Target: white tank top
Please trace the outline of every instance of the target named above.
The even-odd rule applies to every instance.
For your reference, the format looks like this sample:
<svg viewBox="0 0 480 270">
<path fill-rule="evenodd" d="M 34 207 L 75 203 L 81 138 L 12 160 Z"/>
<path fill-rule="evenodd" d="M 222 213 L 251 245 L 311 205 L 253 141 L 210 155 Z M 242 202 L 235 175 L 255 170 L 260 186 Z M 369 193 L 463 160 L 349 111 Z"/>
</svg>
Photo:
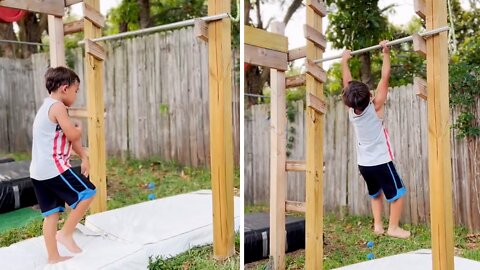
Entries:
<svg viewBox="0 0 480 270">
<path fill-rule="evenodd" d="M 383 121 L 378 117 L 372 102 L 371 101 L 364 111 L 359 115 L 355 114 L 353 108 L 350 108 L 349 113 L 349 118 L 355 130 L 357 141 L 357 164 L 363 166 L 374 166 L 390 162 L 394 159 L 393 153 L 389 139 L 388 133 L 383 125 Z"/>
<path fill-rule="evenodd" d="M 30 169 L 30 177 L 36 180 L 46 180 L 57 176 L 71 167 L 69 162 L 71 150 L 72 147 L 70 142 L 68 141 L 59 124 L 53 122 L 49 119 L 48 114 L 50 109 L 53 104 L 60 101 L 47 97 L 35 116 L 33 127 L 33 135 L 32 158 Z"/>
</svg>

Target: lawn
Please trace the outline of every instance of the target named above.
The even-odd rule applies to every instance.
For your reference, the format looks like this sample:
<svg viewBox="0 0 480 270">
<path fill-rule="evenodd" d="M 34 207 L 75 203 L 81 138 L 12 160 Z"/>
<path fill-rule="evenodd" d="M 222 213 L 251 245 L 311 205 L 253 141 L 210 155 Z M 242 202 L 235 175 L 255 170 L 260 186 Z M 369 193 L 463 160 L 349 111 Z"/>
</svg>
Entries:
<svg viewBox="0 0 480 270">
<path fill-rule="evenodd" d="M 147 201 L 150 194 L 155 194 L 155 198 L 160 198 L 202 189 L 211 189 L 210 172 L 204 168 L 193 168 L 180 165 L 174 162 L 152 158 L 147 160 L 130 160 L 122 161 L 118 159 L 110 159 L 107 163 L 107 177 L 108 209 L 113 209 L 141 202 Z M 212 254 L 212 246 L 197 247 L 175 257 L 165 260 L 158 258 L 151 258 L 149 269 L 180 269 L 184 270 L 203 269 L 239 269 L 239 236 L 237 233 L 235 247 L 236 251 L 235 256 L 225 261 L 215 261 Z M 41 235 L 42 219 L 35 219 L 23 227 L 10 230 L 0 233 L 0 247 L 8 246 L 19 241 Z M 239 171 L 236 169 L 234 181 L 235 195 L 239 196 Z M 17 160 L 28 159 L 28 154 L 9 154 Z M 154 189 L 148 189 L 149 183 L 154 183 Z M 64 223 L 63 219 L 59 222 L 59 227 Z"/>
<path fill-rule="evenodd" d="M 371 218 L 367 217 L 351 216 L 347 216 L 341 219 L 330 213 L 324 217 L 324 232 L 325 236 L 324 251 L 324 269 L 332 269 L 368 260 L 367 255 L 371 252 L 377 258 L 384 257 L 415 250 L 431 248 L 430 233 L 428 226 L 422 225 L 405 225 L 404 227 L 412 232 L 412 236 L 409 240 L 396 239 L 386 236 L 377 236 L 373 234 Z M 473 260 L 480 261 L 480 234 L 469 233 L 466 229 L 457 227 L 455 230 L 455 255 Z M 305 258 L 304 250 L 300 250 L 286 255 L 286 269 L 293 270 L 304 269 Z M 245 269 L 256 269 L 254 270 L 266 269 L 267 260 L 263 260 L 258 262 L 247 264 Z M 267 207 L 263 206 L 247 206 L 245 212 L 251 212 L 268 211 Z M 366 246 L 369 241 L 373 241 L 374 245 L 371 249 Z M 385 219 L 384 224 L 388 224 Z"/>
</svg>

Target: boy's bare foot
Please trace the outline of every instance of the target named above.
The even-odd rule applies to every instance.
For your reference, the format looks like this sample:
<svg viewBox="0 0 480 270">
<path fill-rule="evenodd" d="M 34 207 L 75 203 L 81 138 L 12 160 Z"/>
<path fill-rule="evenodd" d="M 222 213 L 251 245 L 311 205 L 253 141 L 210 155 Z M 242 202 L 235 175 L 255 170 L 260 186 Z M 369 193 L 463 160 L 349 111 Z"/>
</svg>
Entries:
<svg viewBox="0 0 480 270">
<path fill-rule="evenodd" d="M 82 251 L 75 242 L 73 238 L 73 236 L 68 237 L 64 235 L 62 231 L 61 230 L 57 232 L 56 236 L 56 240 L 66 247 L 70 252 L 75 253 L 81 253 Z"/>
<path fill-rule="evenodd" d="M 389 236 L 398 238 L 405 239 L 409 238 L 411 234 L 410 232 L 399 227 L 395 228 L 389 228 L 387 232 L 387 233 Z"/>
<path fill-rule="evenodd" d="M 385 230 L 384 232 L 383 225 L 374 225 L 374 234 L 379 235 L 380 235 L 384 234 Z"/>
<path fill-rule="evenodd" d="M 72 258 L 71 256 L 59 256 L 55 258 L 49 258 L 48 260 L 48 264 L 55 264 L 60 262 L 65 261 Z"/>
</svg>

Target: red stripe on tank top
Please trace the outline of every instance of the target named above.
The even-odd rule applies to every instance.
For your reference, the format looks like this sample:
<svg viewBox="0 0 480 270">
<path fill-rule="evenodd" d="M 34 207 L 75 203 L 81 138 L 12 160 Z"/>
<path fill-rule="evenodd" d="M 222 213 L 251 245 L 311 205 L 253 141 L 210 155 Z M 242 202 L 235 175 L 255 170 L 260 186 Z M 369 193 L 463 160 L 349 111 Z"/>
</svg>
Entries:
<svg viewBox="0 0 480 270">
<path fill-rule="evenodd" d="M 59 172 L 62 173 L 64 172 L 63 168 L 59 160 L 58 161 L 57 148 L 57 144 L 58 138 L 60 134 L 60 131 L 56 131 L 55 133 L 53 149 L 53 158 L 56 166 Z"/>
<path fill-rule="evenodd" d="M 393 161 L 394 157 L 391 149 L 390 142 L 388 132 L 386 128 L 384 128 L 384 133 L 386 140 L 388 151 L 391 158 Z"/>
</svg>

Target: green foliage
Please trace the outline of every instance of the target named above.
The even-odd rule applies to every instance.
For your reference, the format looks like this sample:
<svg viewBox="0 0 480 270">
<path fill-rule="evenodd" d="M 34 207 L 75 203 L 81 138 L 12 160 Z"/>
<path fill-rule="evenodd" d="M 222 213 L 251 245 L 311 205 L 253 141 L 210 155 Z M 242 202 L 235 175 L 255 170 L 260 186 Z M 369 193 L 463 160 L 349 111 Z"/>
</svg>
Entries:
<svg viewBox="0 0 480 270">
<path fill-rule="evenodd" d="M 110 35 L 115 34 L 120 32 L 120 24 L 126 24 L 127 31 L 137 30 L 140 26 L 139 21 L 140 11 L 140 7 L 136 0 L 123 0 L 119 6 L 115 8 L 111 9 L 107 16 L 107 34 Z"/>
</svg>

